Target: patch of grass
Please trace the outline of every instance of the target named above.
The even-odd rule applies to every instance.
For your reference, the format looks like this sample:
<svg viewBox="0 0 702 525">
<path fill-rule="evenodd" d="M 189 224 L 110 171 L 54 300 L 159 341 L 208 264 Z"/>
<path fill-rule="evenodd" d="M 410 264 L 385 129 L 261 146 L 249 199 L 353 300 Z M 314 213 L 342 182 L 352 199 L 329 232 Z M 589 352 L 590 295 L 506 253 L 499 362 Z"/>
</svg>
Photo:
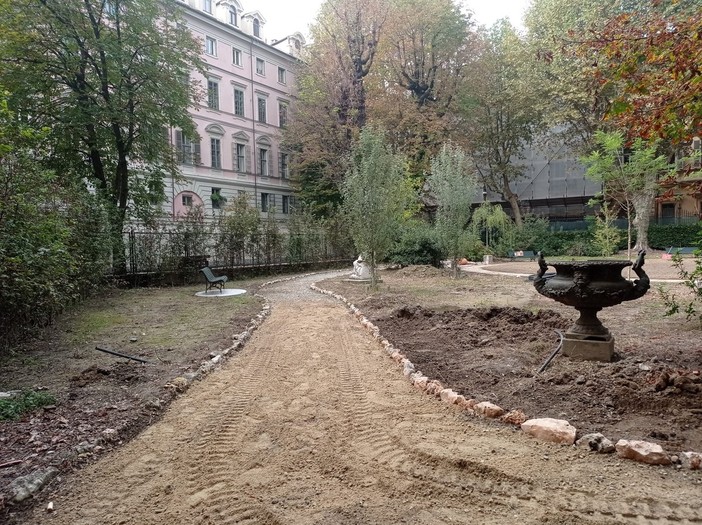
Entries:
<svg viewBox="0 0 702 525">
<path fill-rule="evenodd" d="M 51 394 L 47 392 L 28 391 L 24 391 L 13 398 L 5 399 L 0 399 L 0 421 L 7 420 L 13 420 L 18 418 L 23 414 L 44 406 L 52 405 L 56 403 L 56 398 Z"/>
<path fill-rule="evenodd" d="M 125 323 L 126 319 L 123 315 L 117 314 L 112 310 L 83 311 L 72 324 L 72 339 L 76 341 L 88 338 L 92 335 L 100 333 L 108 329 Z"/>
</svg>

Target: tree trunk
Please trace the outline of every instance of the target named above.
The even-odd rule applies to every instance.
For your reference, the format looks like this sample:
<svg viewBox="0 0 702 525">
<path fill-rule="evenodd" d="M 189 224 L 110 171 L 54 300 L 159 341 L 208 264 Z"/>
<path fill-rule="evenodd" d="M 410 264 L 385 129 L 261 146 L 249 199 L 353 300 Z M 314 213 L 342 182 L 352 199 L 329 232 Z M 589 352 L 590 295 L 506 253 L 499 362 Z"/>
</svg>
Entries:
<svg viewBox="0 0 702 525">
<path fill-rule="evenodd" d="M 503 173 L 502 178 L 502 195 L 509 203 L 513 213 L 515 224 L 518 230 L 521 230 L 523 226 L 523 219 L 522 219 L 518 196 L 512 191 L 509 184 L 509 180 L 506 174 Z"/>
<path fill-rule="evenodd" d="M 637 239 L 635 251 L 645 250 L 649 251 L 648 236 L 648 229 L 650 222 L 650 218 L 651 210 L 655 201 L 655 191 L 649 191 L 644 193 L 639 194 L 632 197 L 632 202 L 635 212 L 635 216 L 632 222 L 636 229 L 637 233 Z"/>
</svg>

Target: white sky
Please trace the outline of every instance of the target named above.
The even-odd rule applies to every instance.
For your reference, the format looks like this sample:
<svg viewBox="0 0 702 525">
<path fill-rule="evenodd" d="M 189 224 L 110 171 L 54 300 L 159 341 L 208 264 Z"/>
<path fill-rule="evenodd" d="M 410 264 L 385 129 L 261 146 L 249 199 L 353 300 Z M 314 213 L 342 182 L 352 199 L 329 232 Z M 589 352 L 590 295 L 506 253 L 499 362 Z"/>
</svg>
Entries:
<svg viewBox="0 0 702 525">
<path fill-rule="evenodd" d="M 245 11 L 258 10 L 266 20 L 265 35 L 269 42 L 298 31 L 308 39 L 309 35 L 308 26 L 314 22 L 323 0 L 240 0 Z M 474 11 L 476 20 L 479 24 L 490 26 L 499 18 L 508 17 L 516 27 L 521 28 L 522 24 L 521 19 L 531 0 L 462 0 L 462 4 L 469 10 Z"/>
</svg>

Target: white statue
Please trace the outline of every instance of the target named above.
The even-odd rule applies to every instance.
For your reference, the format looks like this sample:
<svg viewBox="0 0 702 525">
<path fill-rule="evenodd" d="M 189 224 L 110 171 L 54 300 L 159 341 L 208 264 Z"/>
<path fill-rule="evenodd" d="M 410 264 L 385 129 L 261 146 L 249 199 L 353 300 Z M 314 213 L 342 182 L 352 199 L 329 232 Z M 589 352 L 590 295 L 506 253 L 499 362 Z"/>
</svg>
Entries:
<svg viewBox="0 0 702 525">
<path fill-rule="evenodd" d="M 362 279 L 367 280 L 371 278 L 370 272 L 370 268 L 364 260 L 360 254 L 357 259 L 353 262 L 354 270 L 350 277 L 350 278 L 355 279 Z"/>
</svg>

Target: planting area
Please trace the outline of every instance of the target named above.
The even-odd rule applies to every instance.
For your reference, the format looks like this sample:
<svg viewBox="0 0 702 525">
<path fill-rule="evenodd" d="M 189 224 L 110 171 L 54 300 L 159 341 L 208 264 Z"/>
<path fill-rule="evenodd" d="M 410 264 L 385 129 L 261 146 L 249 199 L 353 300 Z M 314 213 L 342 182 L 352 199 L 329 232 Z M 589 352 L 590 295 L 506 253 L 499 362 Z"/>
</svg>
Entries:
<svg viewBox="0 0 702 525">
<path fill-rule="evenodd" d="M 612 439 L 637 439 L 655 442 L 673 452 L 688 450 L 702 451 L 702 333 L 698 322 L 685 322 L 683 316 L 665 317 L 659 286 L 674 289 L 680 298 L 688 293 L 681 284 L 655 283 L 643 298 L 603 310 L 598 316 L 615 337 L 616 360 L 611 363 L 578 361 L 558 355 L 543 373 L 536 372 L 559 343 L 558 330 L 565 331 L 577 318 L 577 312 L 538 294 L 525 277 L 463 273 L 458 281 L 451 281 L 442 271 L 429 267 L 411 267 L 383 273 L 384 283 L 378 292 L 369 295 L 357 284 L 339 280 L 322 283 L 323 287 L 332 289 L 352 300 L 380 329 L 382 334 L 401 350 L 419 371 L 468 398 L 492 402 L 508 410 L 519 409 L 530 417 L 550 417 L 569 420 L 582 433 L 601 432 Z M 646 261 L 645 269 L 652 279 L 671 279 L 677 276 L 669 261 L 654 259 Z M 493 265 L 493 271 L 528 273 L 537 271 L 536 263 L 521 262 Z"/>
</svg>

